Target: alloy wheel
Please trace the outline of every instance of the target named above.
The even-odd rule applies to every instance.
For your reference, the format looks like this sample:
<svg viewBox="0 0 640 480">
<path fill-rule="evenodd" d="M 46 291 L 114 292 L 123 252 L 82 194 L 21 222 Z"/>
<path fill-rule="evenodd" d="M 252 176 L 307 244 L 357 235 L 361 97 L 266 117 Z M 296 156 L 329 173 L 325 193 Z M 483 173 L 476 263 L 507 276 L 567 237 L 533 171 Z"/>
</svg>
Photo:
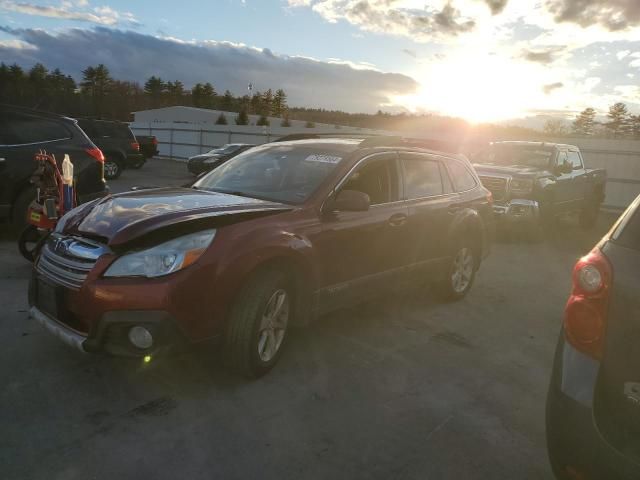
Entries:
<svg viewBox="0 0 640 480">
<path fill-rule="evenodd" d="M 459 250 L 454 258 L 451 278 L 453 290 L 459 294 L 464 292 L 468 287 L 470 285 L 473 274 L 474 263 L 472 250 L 468 247 L 464 247 Z"/>
<path fill-rule="evenodd" d="M 287 292 L 283 289 L 276 290 L 267 303 L 263 313 L 258 333 L 258 353 L 262 361 L 266 363 L 272 360 L 278 352 L 282 344 L 285 335 L 289 317 L 289 298 Z"/>
</svg>

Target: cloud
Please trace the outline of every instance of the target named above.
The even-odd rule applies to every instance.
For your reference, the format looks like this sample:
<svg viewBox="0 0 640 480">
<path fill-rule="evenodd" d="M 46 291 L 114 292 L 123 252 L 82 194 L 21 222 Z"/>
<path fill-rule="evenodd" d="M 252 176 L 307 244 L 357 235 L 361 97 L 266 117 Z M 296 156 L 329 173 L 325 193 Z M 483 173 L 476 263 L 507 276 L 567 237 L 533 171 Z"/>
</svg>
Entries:
<svg viewBox="0 0 640 480">
<path fill-rule="evenodd" d="M 401 51 L 412 58 L 417 58 L 417 54 L 416 51 L 409 49 L 406 48 Z"/>
<path fill-rule="evenodd" d="M 271 51 L 228 42 L 205 41 L 201 42 L 161 38 L 135 32 L 96 27 L 92 29 L 69 29 L 55 35 L 36 29 L 9 30 L 17 39 L 32 46 L 31 50 L 0 45 L 0 57 L 5 62 L 29 66 L 39 61 L 51 69 L 57 67 L 79 79 L 81 71 L 89 65 L 103 63 L 108 66 L 113 76 L 118 79 L 143 82 L 153 74 L 166 80 L 181 79 L 188 87 L 198 82 L 211 81 L 218 91 L 230 90 L 236 94 L 244 94 L 248 83 L 253 82 L 256 89 L 283 88 L 287 93 L 290 105 L 338 108 L 349 111 L 374 112 L 382 105 L 389 104 L 394 97 L 413 93 L 419 87 L 415 80 L 402 74 L 380 72 L 360 65 L 356 68 L 346 62 L 328 62 L 304 57 L 280 55 Z"/>
<path fill-rule="evenodd" d="M 6 0 L 0 0 L 0 10 L 8 11 L 23 14 L 76 21 L 87 22 L 107 26 L 113 26 L 123 22 L 131 24 L 138 24 L 134 15 L 128 12 L 119 12 L 108 7 L 100 7 L 96 8 L 92 11 L 86 9 L 88 2 L 81 0 L 75 2 L 65 1 L 58 7 Z M 74 9 L 77 7 L 83 8 L 81 10 Z"/>
<path fill-rule="evenodd" d="M 543 92 L 547 95 L 551 94 L 554 91 L 563 87 L 565 85 L 561 82 L 556 82 L 551 84 L 545 85 L 543 87 Z"/>
<path fill-rule="evenodd" d="M 557 22 L 572 22 L 584 27 L 598 24 L 603 26 L 610 31 L 617 31 L 640 25 L 640 1 L 636 0 L 546 0 L 546 6 Z"/>
<path fill-rule="evenodd" d="M 396 0 L 288 0 L 289 7 L 309 7 L 329 22 L 346 21 L 362 30 L 408 37 L 417 42 L 424 42 L 439 38 L 454 37 L 472 30 L 477 26 L 475 21 L 462 15 L 453 5 L 451 1 L 447 1 L 440 10 L 429 6 L 422 9 L 414 8 L 408 8 Z M 497 3 L 493 0 L 486 0 L 492 3 Z"/>
<path fill-rule="evenodd" d="M 503 11 L 506 6 L 508 2 L 508 0 L 485 0 L 485 2 L 489 7 L 493 15 L 495 15 L 499 14 Z"/>
<path fill-rule="evenodd" d="M 537 50 L 530 50 L 526 49 L 521 52 L 521 57 L 527 60 L 527 61 L 544 64 L 549 64 L 554 62 L 558 53 L 560 53 L 563 49 L 563 47 L 549 47 L 549 48 Z"/>
</svg>

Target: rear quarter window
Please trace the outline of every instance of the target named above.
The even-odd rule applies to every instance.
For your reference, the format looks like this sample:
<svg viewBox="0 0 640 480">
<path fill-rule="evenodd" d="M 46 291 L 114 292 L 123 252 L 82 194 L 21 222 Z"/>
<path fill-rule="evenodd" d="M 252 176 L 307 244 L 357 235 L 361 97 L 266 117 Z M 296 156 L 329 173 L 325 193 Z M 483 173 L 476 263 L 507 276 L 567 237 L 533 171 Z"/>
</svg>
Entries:
<svg viewBox="0 0 640 480">
<path fill-rule="evenodd" d="M 47 142 L 72 138 L 70 131 L 60 122 L 54 120 L 26 115 L 18 115 L 9 115 L 3 118 L 1 127 L 2 133 L 0 140 L 3 145 L 21 145 Z"/>
<path fill-rule="evenodd" d="M 456 191 L 461 192 L 473 189 L 477 184 L 475 178 L 466 165 L 459 161 L 455 160 L 450 160 L 447 165 L 451 175 Z"/>
</svg>

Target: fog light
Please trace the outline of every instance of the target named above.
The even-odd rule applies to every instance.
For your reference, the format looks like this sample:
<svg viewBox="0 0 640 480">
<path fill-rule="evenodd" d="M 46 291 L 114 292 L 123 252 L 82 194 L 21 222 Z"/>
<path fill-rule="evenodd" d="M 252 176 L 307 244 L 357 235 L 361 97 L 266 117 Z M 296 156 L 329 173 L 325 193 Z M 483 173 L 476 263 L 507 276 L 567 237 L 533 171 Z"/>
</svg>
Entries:
<svg viewBox="0 0 640 480">
<path fill-rule="evenodd" d="M 153 344 L 153 338 L 151 333 L 145 328 L 141 326 L 134 326 L 129 330 L 128 337 L 132 344 L 138 348 L 142 349 L 146 349 L 150 348 Z"/>
</svg>

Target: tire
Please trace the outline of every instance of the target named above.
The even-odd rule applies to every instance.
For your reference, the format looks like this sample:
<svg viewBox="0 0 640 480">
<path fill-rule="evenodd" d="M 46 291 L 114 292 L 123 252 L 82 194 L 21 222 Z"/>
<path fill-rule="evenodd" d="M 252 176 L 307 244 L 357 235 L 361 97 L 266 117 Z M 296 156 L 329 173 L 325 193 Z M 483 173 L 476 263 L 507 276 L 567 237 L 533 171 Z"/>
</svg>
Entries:
<svg viewBox="0 0 640 480">
<path fill-rule="evenodd" d="M 18 240 L 18 247 L 21 254 L 28 261 L 33 263 L 42 245 L 43 240 L 48 236 L 42 233 L 33 225 L 28 225 L 22 232 Z"/>
<path fill-rule="evenodd" d="M 118 158 L 111 155 L 107 155 L 105 159 L 104 168 L 104 175 L 106 180 L 112 180 L 117 179 L 121 175 L 123 168 L 123 164 L 122 160 Z"/>
<path fill-rule="evenodd" d="M 255 275 L 241 291 L 232 307 L 228 322 L 225 343 L 223 351 L 226 365 L 235 372 L 248 378 L 258 378 L 270 371 L 280 358 L 291 321 L 290 317 L 294 309 L 292 289 L 284 273 L 277 270 L 266 270 Z"/>
<path fill-rule="evenodd" d="M 456 244 L 452 251 L 452 256 L 443 276 L 435 285 L 435 289 L 437 294 L 440 299 L 447 302 L 458 301 L 465 297 L 473 285 L 478 264 L 477 253 L 469 241 L 465 239 L 460 239 Z"/>
<path fill-rule="evenodd" d="M 34 187 L 30 186 L 22 191 L 15 200 L 13 205 L 10 226 L 15 233 L 20 232 L 27 226 L 27 213 L 30 205 L 36 197 L 36 191 Z"/>
<path fill-rule="evenodd" d="M 137 170 L 142 168 L 146 162 L 146 159 L 131 165 L 128 167 Z"/>
</svg>

